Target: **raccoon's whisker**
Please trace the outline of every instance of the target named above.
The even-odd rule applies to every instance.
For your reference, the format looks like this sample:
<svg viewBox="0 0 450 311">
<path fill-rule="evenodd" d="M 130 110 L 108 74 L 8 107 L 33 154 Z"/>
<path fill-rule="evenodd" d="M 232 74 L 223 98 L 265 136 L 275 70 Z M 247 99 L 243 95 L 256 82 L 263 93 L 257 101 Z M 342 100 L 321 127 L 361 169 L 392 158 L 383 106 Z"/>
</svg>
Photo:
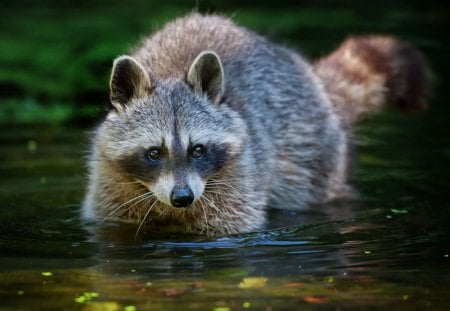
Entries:
<svg viewBox="0 0 450 311">
<path fill-rule="evenodd" d="M 151 211 L 156 204 L 158 202 L 155 200 L 151 206 L 149 208 L 143 218 L 138 227 L 134 238 L 136 239 L 141 228 L 148 216 Z"/>
<path fill-rule="evenodd" d="M 219 177 L 211 178 L 206 182 L 209 183 L 232 183 L 242 181 L 242 178 L 241 178 L 234 176 L 221 176 Z"/>
<path fill-rule="evenodd" d="M 209 181 L 213 181 L 232 180 L 240 180 L 242 179 L 230 173 L 222 173 L 215 176 L 211 176 L 209 179 Z"/>
<path fill-rule="evenodd" d="M 208 195 L 204 195 L 206 196 L 203 196 L 203 198 L 208 204 L 209 209 L 211 209 L 215 211 L 216 212 L 220 213 L 219 207 L 215 204 L 215 202 L 214 198 L 208 197 Z"/>
<path fill-rule="evenodd" d="M 223 195 L 223 192 L 213 192 L 211 191 L 207 193 L 211 195 L 210 201 L 211 199 L 214 201 L 221 201 L 217 199 L 224 196 Z M 233 195 L 227 195 L 228 201 L 232 201 L 230 200 L 237 201 L 242 201 L 243 195 L 241 194 L 235 194 Z"/>
<path fill-rule="evenodd" d="M 214 189 L 227 188 L 233 190 L 238 190 L 235 186 L 228 183 L 217 183 L 215 184 L 207 184 L 205 188 Z"/>
<path fill-rule="evenodd" d="M 148 196 L 146 196 L 133 203 L 133 204 L 126 208 L 122 214 L 123 214 L 127 212 L 129 213 L 127 214 L 131 214 L 133 212 L 133 208 L 134 208 L 139 204 L 146 201 L 151 201 L 149 200 L 153 199 L 153 196 L 149 191 Z M 139 214 L 140 216 L 139 210 L 137 214 L 139 218 Z"/>
<path fill-rule="evenodd" d="M 231 186 L 230 183 L 232 182 L 226 181 L 208 181 L 206 184 L 206 186 Z"/>
<path fill-rule="evenodd" d="M 224 194 L 224 191 L 229 193 L 227 195 L 227 196 L 234 195 L 243 196 L 244 194 L 244 192 L 240 190 L 224 186 L 219 186 L 221 187 L 209 187 L 204 190 L 204 193 L 209 193 L 217 195 L 220 197 L 221 195 L 223 198 Z"/>
<path fill-rule="evenodd" d="M 112 216 L 124 206 L 130 203 L 140 199 L 145 196 L 149 195 L 153 196 L 152 193 L 148 192 L 145 193 L 140 195 L 125 202 L 119 205 L 119 206 L 115 208 L 106 215 L 102 221 L 102 223 Z M 130 208 L 129 206 L 125 211 L 129 210 Z"/>
<path fill-rule="evenodd" d="M 236 182 L 232 180 L 226 180 L 221 181 L 213 181 L 209 182 L 208 180 L 207 185 L 222 185 L 226 184 L 225 185 L 229 184 L 233 182 Z"/>
<path fill-rule="evenodd" d="M 220 205 L 219 207 L 216 203 L 220 201 L 219 198 L 224 194 L 222 193 L 220 194 L 213 194 L 209 196 L 205 197 L 207 202 L 208 202 L 211 208 L 215 211 L 219 213 L 221 212 L 220 209 Z"/>
<path fill-rule="evenodd" d="M 209 229 L 208 218 L 206 214 L 206 210 L 204 205 L 202 201 L 199 201 L 201 209 L 202 209 L 204 218 L 205 220 L 205 224 L 204 228 L 206 225 L 206 235 L 209 235 Z"/>
</svg>

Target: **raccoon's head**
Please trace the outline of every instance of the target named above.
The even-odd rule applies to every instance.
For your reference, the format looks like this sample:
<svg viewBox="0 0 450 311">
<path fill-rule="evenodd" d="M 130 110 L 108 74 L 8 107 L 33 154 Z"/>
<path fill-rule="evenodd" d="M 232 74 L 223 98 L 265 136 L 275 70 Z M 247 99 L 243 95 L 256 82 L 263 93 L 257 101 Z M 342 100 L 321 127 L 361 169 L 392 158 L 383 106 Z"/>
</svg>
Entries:
<svg viewBox="0 0 450 311">
<path fill-rule="evenodd" d="M 244 144 L 246 128 L 243 122 L 236 111 L 221 103 L 224 90 L 224 72 L 219 58 L 215 53 L 206 51 L 197 56 L 184 77 L 162 80 L 152 79 L 143 66 L 135 59 L 129 56 L 122 56 L 114 61 L 111 80 L 111 101 L 114 107 L 100 127 L 98 135 L 101 144 L 100 149 L 105 161 L 116 168 L 126 177 L 145 186 L 155 199 L 169 206 L 176 207 L 185 207 L 202 198 L 208 181 L 224 171 L 225 167 L 230 165 L 241 152 Z"/>
</svg>

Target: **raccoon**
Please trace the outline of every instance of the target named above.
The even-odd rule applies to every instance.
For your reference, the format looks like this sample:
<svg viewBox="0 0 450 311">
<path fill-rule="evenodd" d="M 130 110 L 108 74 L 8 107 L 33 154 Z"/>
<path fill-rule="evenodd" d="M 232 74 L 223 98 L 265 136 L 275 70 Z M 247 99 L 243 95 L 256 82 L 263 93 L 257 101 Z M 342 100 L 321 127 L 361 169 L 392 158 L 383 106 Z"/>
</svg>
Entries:
<svg viewBox="0 0 450 311">
<path fill-rule="evenodd" d="M 169 23 L 144 41 L 128 55 L 119 56 L 113 63 L 110 85 L 111 110 L 93 133 L 88 161 L 89 184 L 82 210 L 83 218 L 90 220 L 116 220 L 136 223 L 137 231 L 144 225 L 172 228 L 183 231 L 211 235 L 233 234 L 264 229 L 268 208 L 304 210 L 332 200 L 351 197 L 353 190 L 348 184 L 350 139 L 352 125 L 387 102 L 392 102 L 405 109 L 424 108 L 428 90 L 425 64 L 421 55 L 407 44 L 389 37 L 375 36 L 350 38 L 333 53 L 311 64 L 291 49 L 272 43 L 265 38 L 235 24 L 226 17 L 194 13 Z"/>
</svg>

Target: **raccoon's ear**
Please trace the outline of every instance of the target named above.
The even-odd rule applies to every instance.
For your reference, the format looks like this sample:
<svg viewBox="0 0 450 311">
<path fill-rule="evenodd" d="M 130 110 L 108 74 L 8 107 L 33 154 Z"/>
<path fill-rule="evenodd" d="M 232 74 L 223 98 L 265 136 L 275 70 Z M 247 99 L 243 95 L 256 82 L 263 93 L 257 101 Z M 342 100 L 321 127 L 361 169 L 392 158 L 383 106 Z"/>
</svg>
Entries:
<svg viewBox="0 0 450 311">
<path fill-rule="evenodd" d="M 219 103 L 224 91 L 224 73 L 221 61 L 219 57 L 215 52 L 209 51 L 202 51 L 195 59 L 189 69 L 187 76 L 187 81 L 194 89 L 198 93 L 206 95 L 208 99 L 215 103 Z"/>
<path fill-rule="evenodd" d="M 141 64 L 135 59 L 129 56 L 120 56 L 114 60 L 110 83 L 110 99 L 113 106 L 117 109 L 121 109 L 133 98 L 137 98 L 145 96 L 151 89 L 151 83 L 149 75 Z"/>
</svg>

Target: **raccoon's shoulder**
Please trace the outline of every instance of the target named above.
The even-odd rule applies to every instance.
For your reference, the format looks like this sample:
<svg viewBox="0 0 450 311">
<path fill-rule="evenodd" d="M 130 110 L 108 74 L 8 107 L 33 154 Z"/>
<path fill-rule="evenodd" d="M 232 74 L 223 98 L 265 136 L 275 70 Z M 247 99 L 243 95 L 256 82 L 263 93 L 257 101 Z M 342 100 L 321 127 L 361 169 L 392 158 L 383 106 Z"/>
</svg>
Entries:
<svg viewBox="0 0 450 311">
<path fill-rule="evenodd" d="M 249 49 L 254 48 L 255 44 L 263 42 L 265 39 L 245 28 L 236 25 L 231 19 L 218 15 L 202 15 L 197 13 L 193 13 L 185 17 L 179 18 L 167 24 L 161 29 L 143 41 L 132 53 L 133 57 L 139 60 L 149 72 L 152 75 L 156 78 L 161 78 L 182 77 L 187 71 L 192 62 L 202 51 L 209 50 L 213 51 L 219 55 L 225 64 L 229 61 L 235 61 L 245 57 L 248 53 Z"/>
</svg>

